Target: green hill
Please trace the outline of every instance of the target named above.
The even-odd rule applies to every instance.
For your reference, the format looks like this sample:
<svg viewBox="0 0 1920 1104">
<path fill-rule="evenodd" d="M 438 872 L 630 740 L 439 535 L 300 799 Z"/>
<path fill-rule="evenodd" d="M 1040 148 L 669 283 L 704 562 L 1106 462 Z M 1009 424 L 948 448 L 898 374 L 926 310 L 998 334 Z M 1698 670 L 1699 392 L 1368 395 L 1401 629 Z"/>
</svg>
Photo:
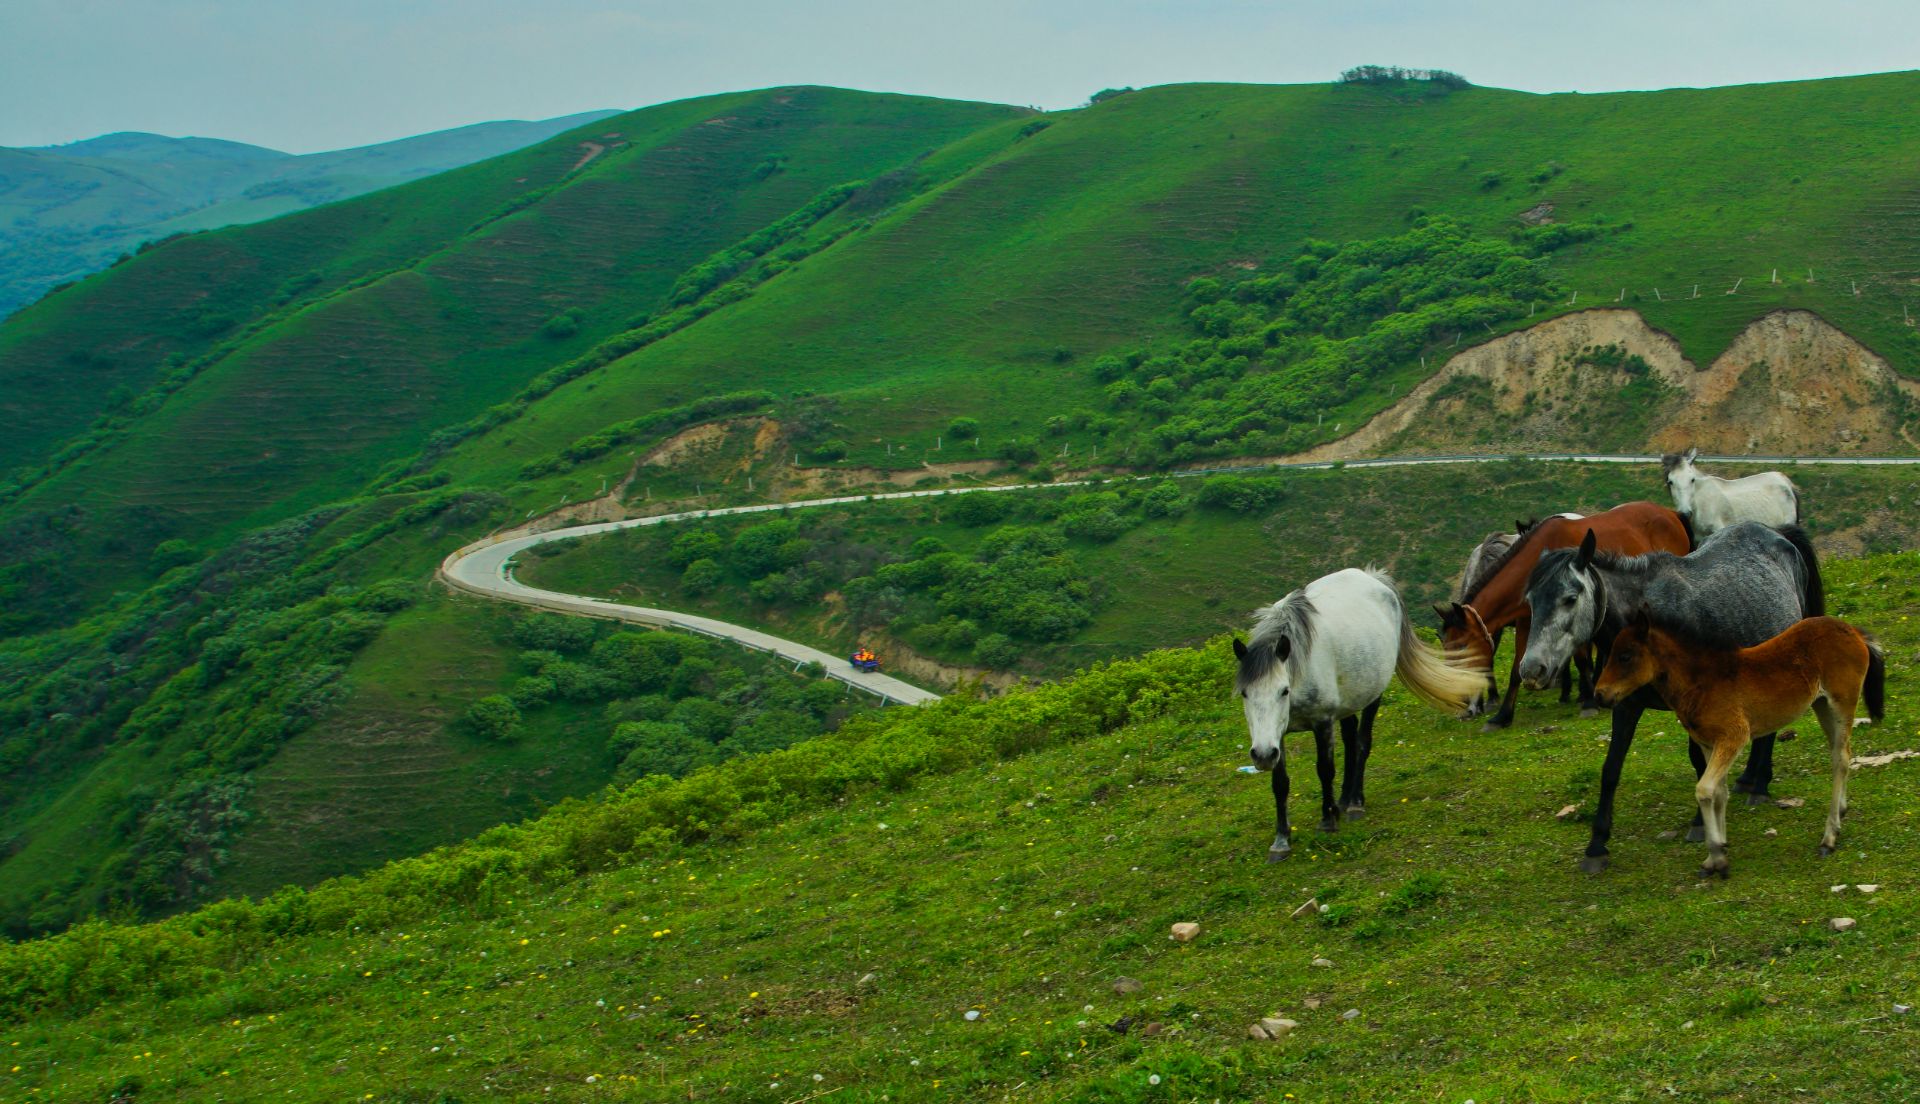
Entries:
<svg viewBox="0 0 1920 1104">
<path fill-rule="evenodd" d="M 211 908 L 142 928 L 95 923 L 50 940 L 0 948 L 9 1092 L 20 1098 L 325 1096 L 390 1101 L 516 1097 L 788 1101 L 814 1093 L 873 1100 L 1516 1099 L 1680 1098 L 1908 1100 L 1914 1083 L 1900 1062 L 1861 1061 L 1863 1045 L 1898 1054 L 1911 1025 L 1914 918 L 1902 897 L 1916 870 L 1908 761 L 1857 771 L 1842 854 L 1816 858 L 1826 756 L 1806 738 L 1783 745 L 1776 791 L 1806 805 L 1734 810 L 1731 880 L 1696 882 L 1701 847 L 1665 839 L 1693 810 L 1690 774 L 1670 722 L 1650 718 L 1623 786 L 1614 870 L 1599 879 L 1574 873 L 1587 826 L 1554 819 L 1562 803 L 1591 801 L 1604 723 L 1555 706 L 1532 728 L 1483 737 L 1390 691 L 1369 775 L 1370 816 L 1330 834 L 1298 829 L 1293 861 L 1265 864 L 1272 812 L 1263 778 L 1241 776 L 1245 730 L 1225 685 L 1231 662 L 1219 642 L 1204 651 L 1156 653 L 1001 700 L 892 711 L 794 749 L 672 782 L 660 779 L 357 878 Z M 1861 755 L 1908 744 L 1913 556 L 1833 564 L 1832 608 L 1880 634 L 1891 656 L 1888 724 L 1856 732 Z M 1246 1025 L 1273 1012 L 1300 1024 L 1281 1042 L 1249 1041 Z M 1189 945 L 1167 938 L 1178 920 L 1203 926 Z M 1826 922 L 1844 914 L 1858 927 L 1837 935 Z M 1295 739 L 1295 780 L 1312 774 Z M 1327 910 L 1288 919 L 1309 898 Z"/>
<path fill-rule="evenodd" d="M 1756 319 L 1784 306 L 1810 309 L 1911 375 L 1920 349 L 1903 316 L 1918 225 L 1908 217 L 1919 136 L 1896 122 L 1920 75 L 1610 96 L 1544 96 L 1415 82 L 1375 87 L 1174 86 L 1058 113 L 816 88 L 771 89 L 658 105 L 428 179 L 284 217 L 171 240 L 0 323 L 0 456 L 0 550 L 0 912 L 16 934 L 58 928 L 100 907 L 176 910 L 208 896 L 365 869 L 592 790 L 613 774 L 606 696 L 530 706 L 520 747 L 487 746 L 459 727 L 469 704 L 546 675 L 503 613 L 433 592 L 433 565 L 460 543 L 569 504 L 615 513 L 984 476 L 1044 478 L 1098 459 L 1095 476 L 1285 451 L 1332 439 L 1430 375 L 1455 350 L 1620 296 L 1704 365 Z M 1349 472 L 1166 512 L 1146 484 L 1047 497 L 1002 523 L 1043 532 L 1011 537 L 910 511 L 849 512 L 782 538 L 766 572 L 729 560 L 707 602 L 835 643 L 867 626 L 842 616 L 845 586 L 939 554 L 914 551 L 923 535 L 948 540 L 954 577 L 1014 570 L 1009 549 L 1044 548 L 1084 606 L 1015 619 L 984 598 L 964 616 L 898 569 L 901 641 L 937 661 L 1043 675 L 1208 634 L 1302 575 L 1380 554 L 1421 598 L 1441 593 L 1471 540 L 1520 516 L 1659 494 L 1649 473 L 1512 469 L 1336 483 Z M 1802 477 L 1830 552 L 1904 547 L 1907 479 L 1895 471 Z M 566 552 L 553 568 L 595 586 L 679 593 L 685 579 Z M 1628 388 L 1603 411 L 1608 441 L 1643 444 L 1652 402 Z M 1902 410 L 1906 392 L 1890 379 L 1868 402 Z M 1634 361 L 1617 347 L 1585 354 L 1628 373 Z"/>
<path fill-rule="evenodd" d="M 503 121 L 476 124 L 348 150 L 299 155 L 223 140 L 122 132 L 59 146 L 0 150 L 0 318 L 24 306 L 56 286 L 73 282 L 151 241 L 177 234 L 252 222 L 357 195 L 502 154 L 617 113 L 604 110 L 533 122 Z"/>
</svg>

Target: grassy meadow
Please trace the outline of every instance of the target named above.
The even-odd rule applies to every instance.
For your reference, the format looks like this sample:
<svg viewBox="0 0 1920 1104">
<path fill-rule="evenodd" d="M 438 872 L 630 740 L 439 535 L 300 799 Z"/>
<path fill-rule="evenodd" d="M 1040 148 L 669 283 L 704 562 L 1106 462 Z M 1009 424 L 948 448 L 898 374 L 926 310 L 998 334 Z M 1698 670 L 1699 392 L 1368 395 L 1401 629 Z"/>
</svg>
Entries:
<svg viewBox="0 0 1920 1104">
<path fill-rule="evenodd" d="M 1701 847 L 1665 837 L 1691 814 L 1691 779 L 1671 717 L 1650 713 L 1623 782 L 1613 871 L 1595 878 L 1573 870 L 1587 827 L 1554 811 L 1593 800 L 1605 724 L 1532 695 L 1516 729 L 1490 736 L 1391 692 L 1379 723 L 1366 818 L 1327 836 L 1304 827 L 1286 865 L 1264 863 L 1272 813 L 1264 779 L 1243 775 L 1245 729 L 1224 688 L 1231 660 L 1218 642 L 1201 653 L 1160 653 L 988 703 L 889 711 L 855 742 L 831 741 L 551 813 L 534 824 L 352 880 L 133 929 L 96 927 L 0 951 L 0 979 L 15 1000 L 0 1088 L 10 1098 L 477 1100 L 491 1097 L 575 1100 L 1069 1100 L 1908 1100 L 1915 989 L 1913 885 L 1920 877 L 1910 759 L 1858 770 L 1841 854 L 1815 857 L 1826 771 L 1810 725 L 1783 747 L 1775 793 L 1806 804 L 1732 811 L 1732 878 L 1698 882 Z M 1859 754 L 1913 747 L 1914 556 L 1902 553 L 1830 566 L 1831 608 L 1877 633 L 1891 655 L 1888 722 L 1855 733 Z M 943 744 L 951 760 L 892 772 L 861 764 Z M 1279 1043 L 1248 1040 L 1246 1025 L 1275 1011 L 1300 1025 Z M 696 811 L 728 794 L 742 818 L 706 823 Z M 573 858 L 577 875 L 538 860 L 540 846 Z M 1203 925 L 1192 944 L 1168 940 L 1174 921 Z M 1000 753 L 966 751 L 984 730 Z M 1329 910 L 1288 919 L 1310 897 Z M 1295 737 L 1294 776 L 1312 774 Z"/>
</svg>

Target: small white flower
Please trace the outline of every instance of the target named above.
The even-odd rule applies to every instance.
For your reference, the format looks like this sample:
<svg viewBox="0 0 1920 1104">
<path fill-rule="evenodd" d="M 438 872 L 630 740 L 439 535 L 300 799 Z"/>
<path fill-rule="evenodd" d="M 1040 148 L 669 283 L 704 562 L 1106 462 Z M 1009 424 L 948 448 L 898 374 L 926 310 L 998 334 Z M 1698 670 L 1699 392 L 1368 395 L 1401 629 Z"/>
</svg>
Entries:
<svg viewBox="0 0 1920 1104">
<path fill-rule="evenodd" d="M 1151 1074 L 1148 1079 L 1148 1084 L 1156 1086 L 1161 1083 L 1161 1077 L 1157 1074 Z"/>
<path fill-rule="evenodd" d="M 824 1078 L 823 1074 L 816 1073 L 812 1075 L 812 1080 L 816 1082 L 822 1082 Z"/>
</svg>

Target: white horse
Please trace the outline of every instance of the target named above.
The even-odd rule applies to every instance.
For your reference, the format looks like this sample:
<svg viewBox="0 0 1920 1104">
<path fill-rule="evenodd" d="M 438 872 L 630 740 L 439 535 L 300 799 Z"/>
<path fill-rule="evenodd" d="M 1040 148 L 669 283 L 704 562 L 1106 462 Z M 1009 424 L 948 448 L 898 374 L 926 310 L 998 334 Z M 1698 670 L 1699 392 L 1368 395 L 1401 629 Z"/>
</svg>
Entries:
<svg viewBox="0 0 1920 1104">
<path fill-rule="evenodd" d="M 1364 814 L 1364 772 L 1380 697 L 1395 672 L 1415 695 L 1455 715 L 1485 686 L 1486 672 L 1470 667 L 1463 658 L 1442 653 L 1416 638 L 1391 579 L 1380 570 L 1345 569 L 1320 578 L 1260 611 L 1248 642 L 1233 640 L 1239 667 L 1236 688 L 1242 697 L 1255 766 L 1271 772 L 1278 830 L 1267 861 L 1280 862 L 1291 854 L 1287 801 L 1289 788 L 1282 737 L 1289 731 L 1313 731 L 1322 793 L 1322 831 L 1336 831 L 1342 808 L 1350 819 Z M 1334 799 L 1333 722 L 1340 721 L 1347 771 L 1338 804 Z"/>
<path fill-rule="evenodd" d="M 1662 464 L 1677 511 L 1688 517 L 1696 545 L 1718 531 L 1741 521 L 1755 521 L 1771 527 L 1800 523 L 1801 515 L 1797 489 L 1783 472 L 1766 472 L 1731 480 L 1704 473 L 1695 466 L 1698 449 L 1690 448 L 1683 453 L 1662 455 Z"/>
</svg>

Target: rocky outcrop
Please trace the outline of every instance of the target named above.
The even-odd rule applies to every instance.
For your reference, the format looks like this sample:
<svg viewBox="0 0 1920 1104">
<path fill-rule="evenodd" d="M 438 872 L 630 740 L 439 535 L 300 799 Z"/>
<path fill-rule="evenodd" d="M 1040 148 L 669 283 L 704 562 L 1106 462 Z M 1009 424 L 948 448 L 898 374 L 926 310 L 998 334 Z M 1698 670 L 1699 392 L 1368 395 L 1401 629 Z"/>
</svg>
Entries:
<svg viewBox="0 0 1920 1104">
<path fill-rule="evenodd" d="M 1920 448 L 1909 426 L 1920 418 L 1920 385 L 1898 375 L 1885 360 L 1809 310 L 1773 311 L 1747 326 L 1721 355 L 1703 370 L 1685 356 L 1677 341 L 1629 309 L 1597 309 L 1564 315 L 1458 353 L 1437 373 L 1354 433 L 1293 459 L 1347 459 L 1382 453 L 1641 448 L 1664 450 L 1690 444 L 1714 453 L 1910 453 Z"/>
<path fill-rule="evenodd" d="M 1770 313 L 1747 326 L 1709 368 L 1684 380 L 1689 401 L 1652 434 L 1650 443 L 1665 450 L 1689 444 L 1717 453 L 1907 453 L 1917 449 L 1909 424 L 1920 407 L 1920 384 L 1897 375 L 1887 361 L 1810 311 L 1783 310 Z"/>
</svg>

